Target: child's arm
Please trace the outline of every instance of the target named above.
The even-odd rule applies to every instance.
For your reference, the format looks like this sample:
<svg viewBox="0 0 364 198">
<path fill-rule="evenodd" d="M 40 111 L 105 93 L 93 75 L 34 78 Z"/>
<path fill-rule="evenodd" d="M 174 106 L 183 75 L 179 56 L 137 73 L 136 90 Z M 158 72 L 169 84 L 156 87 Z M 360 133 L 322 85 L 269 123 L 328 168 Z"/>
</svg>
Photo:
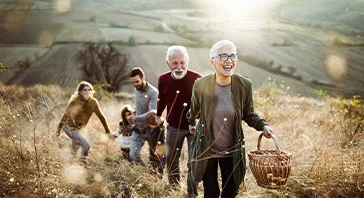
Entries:
<svg viewBox="0 0 364 198">
<path fill-rule="evenodd" d="M 119 122 L 119 126 L 117 130 L 118 131 L 116 131 L 113 133 L 115 137 L 116 137 L 120 136 L 123 132 L 124 131 L 123 122 L 121 122 L 123 121 Z"/>
</svg>

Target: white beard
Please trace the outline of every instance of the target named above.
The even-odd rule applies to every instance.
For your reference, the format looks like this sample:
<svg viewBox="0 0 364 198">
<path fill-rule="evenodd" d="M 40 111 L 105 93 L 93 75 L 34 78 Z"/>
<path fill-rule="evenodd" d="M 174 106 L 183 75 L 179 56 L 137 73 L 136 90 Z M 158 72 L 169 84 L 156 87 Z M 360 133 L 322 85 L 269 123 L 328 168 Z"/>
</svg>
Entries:
<svg viewBox="0 0 364 198">
<path fill-rule="evenodd" d="M 175 79 L 179 80 L 183 78 L 184 78 L 184 77 L 187 73 L 187 69 L 185 70 L 178 70 L 176 69 L 171 72 L 174 78 Z M 178 72 L 182 71 L 182 74 L 176 74 L 177 71 L 180 71 Z"/>
</svg>

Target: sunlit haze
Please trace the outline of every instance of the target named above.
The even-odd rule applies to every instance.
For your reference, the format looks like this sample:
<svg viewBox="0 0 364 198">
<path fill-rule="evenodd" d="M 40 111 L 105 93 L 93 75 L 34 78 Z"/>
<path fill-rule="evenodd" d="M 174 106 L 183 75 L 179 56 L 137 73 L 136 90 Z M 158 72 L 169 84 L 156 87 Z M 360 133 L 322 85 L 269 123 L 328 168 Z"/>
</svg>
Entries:
<svg viewBox="0 0 364 198">
<path fill-rule="evenodd" d="M 54 7 L 56 11 L 56 12 L 60 13 L 64 13 L 71 10 L 71 6 L 72 4 L 71 0 L 58 0 L 57 2 L 56 0 Z"/>
<path fill-rule="evenodd" d="M 209 17 L 215 18 L 215 17 L 219 18 L 228 19 L 238 19 L 245 18 L 260 17 L 264 16 L 271 7 L 278 0 L 199 0 L 200 6 L 207 8 L 206 9 L 207 14 L 208 12 Z"/>
<path fill-rule="evenodd" d="M 364 197 L 364 0 L 0 0 L 0 157 L 0 197 L 206 197 L 205 192 L 216 192 L 216 196 L 235 191 L 230 183 L 239 189 L 235 197 Z M 129 77 L 134 67 L 141 67 L 149 89 L 136 94 L 133 84 L 140 88 L 140 76 Z M 202 84 L 207 83 L 215 90 L 215 82 L 218 76 L 224 76 L 222 84 L 229 82 L 234 91 L 229 92 L 229 87 L 219 86 L 221 90 L 216 93 Z M 201 181 L 191 181 L 191 172 L 199 180 L 215 171 L 212 191 Z M 266 123 L 276 138 L 259 137 Z M 175 45 L 187 48 L 182 55 L 168 49 Z M 230 106 L 245 111 L 238 116 L 229 113 Z M 216 167 L 206 171 L 198 169 L 204 162 Z M 224 174 L 232 179 L 227 186 L 221 181 Z M 143 127 L 131 122 L 135 117 L 144 123 Z M 132 116 L 124 118 L 125 109 L 135 112 Z M 235 117 L 242 127 L 236 135 Z M 89 82 L 91 90 L 80 85 L 83 80 Z M 224 167 L 217 166 L 218 158 L 224 158 Z M 75 99 L 84 96 L 93 96 L 93 100 Z M 234 102 L 223 109 L 223 100 Z M 246 166 L 234 156 L 244 157 Z M 194 106 L 202 115 L 195 117 Z M 188 56 L 188 71 L 181 72 L 186 66 Z M 139 118 L 151 114 L 152 119 Z M 197 191 L 190 188 L 198 183 Z M 210 106 L 203 102 L 212 100 Z M 189 128 L 189 122 L 197 126 Z M 198 168 L 191 171 L 191 165 Z M 232 58 L 234 53 L 238 59 Z"/>
<path fill-rule="evenodd" d="M 343 78 L 343 77 L 347 72 L 347 62 L 345 58 L 339 55 L 331 55 L 329 56 L 328 56 L 325 62 L 326 70 L 330 77 L 336 80 L 339 80 Z"/>
</svg>

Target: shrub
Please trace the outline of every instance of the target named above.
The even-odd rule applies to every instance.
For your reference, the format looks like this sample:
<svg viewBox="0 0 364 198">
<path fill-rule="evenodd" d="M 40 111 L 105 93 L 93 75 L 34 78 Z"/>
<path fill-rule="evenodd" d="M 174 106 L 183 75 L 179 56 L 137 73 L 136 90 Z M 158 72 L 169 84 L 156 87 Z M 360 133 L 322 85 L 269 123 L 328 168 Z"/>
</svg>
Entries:
<svg viewBox="0 0 364 198">
<path fill-rule="evenodd" d="M 97 17 L 95 16 L 90 16 L 89 19 L 90 22 L 96 22 Z"/>
<path fill-rule="evenodd" d="M 128 41 L 128 45 L 131 46 L 136 46 L 136 41 L 135 37 L 131 36 L 132 37 L 129 37 Z"/>
<path fill-rule="evenodd" d="M 100 83 L 103 85 L 102 87 L 105 88 L 109 92 L 115 92 L 119 91 L 120 87 L 125 84 L 129 82 L 128 74 L 129 62 L 129 57 L 125 51 L 119 50 L 111 44 L 104 45 L 90 44 L 85 44 L 81 50 L 76 53 L 74 58 L 81 64 L 80 69 L 83 75 L 83 79 L 93 84 Z M 109 86 L 104 86 L 106 84 Z"/>
<path fill-rule="evenodd" d="M 164 28 L 164 26 L 163 25 L 159 25 L 155 27 L 154 26 L 154 31 L 164 33 L 168 31 Z"/>
</svg>

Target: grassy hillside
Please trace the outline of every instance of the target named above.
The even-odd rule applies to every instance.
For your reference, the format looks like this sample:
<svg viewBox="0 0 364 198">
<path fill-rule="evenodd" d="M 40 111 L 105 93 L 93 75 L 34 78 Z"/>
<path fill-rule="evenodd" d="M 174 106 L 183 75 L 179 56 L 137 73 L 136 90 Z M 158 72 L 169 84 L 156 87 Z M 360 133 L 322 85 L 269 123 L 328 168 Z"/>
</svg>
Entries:
<svg viewBox="0 0 364 198">
<path fill-rule="evenodd" d="M 182 171 L 182 181 L 180 189 L 171 189 L 166 175 L 159 179 L 147 173 L 140 167 L 132 166 L 120 159 L 119 141 L 109 141 L 99 120 L 94 115 L 83 133 L 90 141 L 91 145 L 89 160 L 89 165 L 86 169 L 70 156 L 70 139 L 64 135 L 61 140 L 55 137 L 55 130 L 73 89 L 63 89 L 58 86 L 44 86 L 38 85 L 25 88 L 21 86 L 6 86 L 0 83 L 0 136 L 1 142 L 0 153 L 3 158 L 0 163 L 0 197 L 184 197 L 187 188 L 185 182 L 187 171 L 186 165 L 187 161 L 186 144 L 183 150 L 184 154 L 181 161 Z M 333 98 L 322 92 L 318 94 L 320 100 L 306 97 L 288 96 L 275 82 L 264 84 L 254 95 L 257 112 L 271 124 L 281 145 L 281 149 L 292 153 L 292 171 L 286 187 L 280 190 L 267 190 L 257 186 L 249 168 L 245 182 L 246 190 L 241 189 L 239 196 L 244 197 L 360 197 L 364 196 L 364 171 L 363 167 L 364 152 L 364 101 L 358 98 L 346 99 Z M 100 100 L 100 104 L 113 130 L 116 130 L 122 104 L 133 104 L 133 99 L 102 95 L 97 91 L 95 97 Z M 246 151 L 255 150 L 259 133 L 244 124 Z M 272 141 L 263 139 L 263 149 L 273 149 L 274 145 Z M 146 145 L 141 156 L 147 161 L 148 154 Z M 199 191 L 202 198 L 202 187 L 200 183 Z"/>
<path fill-rule="evenodd" d="M 349 0 L 345 1 L 331 0 L 322 0 L 318 1 L 312 0 L 287 0 L 285 1 L 281 1 L 281 4 L 279 8 L 279 16 L 283 19 L 308 25 L 340 32 L 345 34 L 352 35 L 359 35 L 363 36 L 364 26 L 363 18 L 364 14 L 364 1 L 360 0 Z"/>
<path fill-rule="evenodd" d="M 186 45 L 191 55 L 191 68 L 204 74 L 212 71 L 207 63 L 209 47 L 219 39 L 229 39 L 236 43 L 240 59 L 238 72 L 250 78 L 258 88 L 268 79 L 284 82 L 284 86 L 289 87 L 292 95 L 312 96 L 315 90 L 323 89 L 336 95 L 350 97 L 354 95 L 364 96 L 363 67 L 363 53 L 362 20 L 364 1 L 358 0 L 340 1 L 336 0 L 310 1 L 301 1 L 282 0 L 270 1 L 256 9 L 271 8 L 265 15 L 258 16 L 243 12 L 228 12 L 221 15 L 214 15 L 216 7 L 211 7 L 205 0 L 193 1 L 122 1 L 107 1 L 94 0 L 85 2 L 77 1 L 67 5 L 68 0 L 58 1 L 0 1 L 0 63 L 12 67 L 20 60 L 29 59 L 28 69 L 8 73 L 0 72 L 0 81 L 7 84 L 31 85 L 40 84 L 55 84 L 64 87 L 74 87 L 81 76 L 78 64 L 74 63 L 73 55 L 82 43 L 100 43 L 111 42 L 121 48 L 127 48 L 134 65 L 138 65 L 151 72 L 148 78 L 155 85 L 160 71 L 165 71 L 165 49 L 172 44 Z M 222 1 L 216 1 L 216 5 L 223 4 Z M 257 14 L 264 10 L 256 10 Z M 134 41 L 131 45 L 130 40 Z"/>
</svg>

